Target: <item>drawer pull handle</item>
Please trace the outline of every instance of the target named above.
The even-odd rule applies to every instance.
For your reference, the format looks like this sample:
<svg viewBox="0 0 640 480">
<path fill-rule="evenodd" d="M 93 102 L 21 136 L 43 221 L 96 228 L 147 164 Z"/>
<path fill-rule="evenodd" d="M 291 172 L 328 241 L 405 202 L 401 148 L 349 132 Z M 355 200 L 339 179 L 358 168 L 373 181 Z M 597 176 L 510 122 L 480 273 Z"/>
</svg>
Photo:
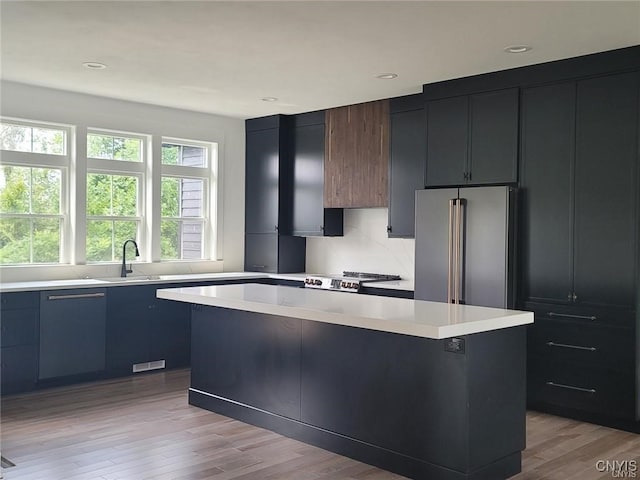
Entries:
<svg viewBox="0 0 640 480">
<path fill-rule="evenodd" d="M 549 318 L 550 317 L 574 318 L 575 319 L 584 319 L 593 321 L 597 320 L 597 316 L 593 316 L 577 315 L 560 313 L 550 312 L 548 314 Z"/>
<path fill-rule="evenodd" d="M 62 300 L 66 299 L 89 298 L 98 298 L 106 296 L 104 293 L 86 293 L 84 294 L 79 294 L 57 295 L 50 295 L 46 298 L 49 300 Z"/>
<path fill-rule="evenodd" d="M 550 381 L 546 381 L 546 385 L 554 387 L 562 388 L 586 393 L 595 394 L 596 390 L 591 388 L 591 389 L 562 384 L 557 383 Z"/>
<path fill-rule="evenodd" d="M 595 347 L 589 347 L 581 346 L 566 344 L 558 343 L 551 341 L 547 342 L 545 344 L 551 347 L 557 347 L 573 349 L 589 351 L 595 352 L 598 349 Z"/>
</svg>

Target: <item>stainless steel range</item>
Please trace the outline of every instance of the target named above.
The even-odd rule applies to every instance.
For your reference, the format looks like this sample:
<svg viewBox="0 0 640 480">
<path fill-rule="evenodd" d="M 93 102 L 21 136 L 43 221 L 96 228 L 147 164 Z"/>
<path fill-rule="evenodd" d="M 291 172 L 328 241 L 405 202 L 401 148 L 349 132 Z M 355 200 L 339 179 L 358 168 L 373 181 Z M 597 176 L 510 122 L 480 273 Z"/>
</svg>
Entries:
<svg viewBox="0 0 640 480">
<path fill-rule="evenodd" d="M 313 275 L 305 277 L 305 287 L 312 288 L 350 292 L 357 293 L 361 290 L 363 283 L 399 280 L 402 278 L 398 275 L 392 275 L 358 272 L 344 271 L 342 276 L 325 276 Z"/>
</svg>

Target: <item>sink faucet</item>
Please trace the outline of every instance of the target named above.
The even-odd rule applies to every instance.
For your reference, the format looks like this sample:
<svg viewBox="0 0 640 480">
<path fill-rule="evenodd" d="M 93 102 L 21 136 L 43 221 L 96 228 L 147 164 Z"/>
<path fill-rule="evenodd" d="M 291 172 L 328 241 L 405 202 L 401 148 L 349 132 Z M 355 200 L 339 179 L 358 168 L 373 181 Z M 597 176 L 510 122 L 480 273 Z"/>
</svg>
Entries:
<svg viewBox="0 0 640 480">
<path fill-rule="evenodd" d="M 129 239 L 124 242 L 123 246 L 122 261 L 121 274 L 120 276 L 124 278 L 127 276 L 127 273 L 132 273 L 132 269 L 131 264 L 129 269 L 126 268 L 126 247 L 129 242 L 133 243 L 135 250 L 135 256 L 138 257 L 140 256 L 137 243 L 133 239 Z"/>
</svg>

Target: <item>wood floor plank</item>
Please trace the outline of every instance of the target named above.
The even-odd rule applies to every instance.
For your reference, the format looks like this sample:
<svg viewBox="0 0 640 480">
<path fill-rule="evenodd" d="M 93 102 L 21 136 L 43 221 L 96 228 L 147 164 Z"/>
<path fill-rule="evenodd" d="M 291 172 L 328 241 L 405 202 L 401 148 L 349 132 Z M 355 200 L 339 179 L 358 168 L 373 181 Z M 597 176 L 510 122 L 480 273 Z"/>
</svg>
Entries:
<svg viewBox="0 0 640 480">
<path fill-rule="evenodd" d="M 5 480 L 41 480 L 45 479 L 84 480 L 398 480 L 402 477 L 244 423 L 188 405 L 189 370 L 175 370 L 119 379 L 76 385 L 5 397 L 2 401 L 2 454 L 17 465 L 3 470 Z M 601 480 L 614 478 L 611 472 L 597 471 L 597 460 L 635 461 L 640 466 L 640 435 L 535 412 L 527 412 L 527 448 L 523 453 L 523 471 L 513 480 Z"/>
</svg>

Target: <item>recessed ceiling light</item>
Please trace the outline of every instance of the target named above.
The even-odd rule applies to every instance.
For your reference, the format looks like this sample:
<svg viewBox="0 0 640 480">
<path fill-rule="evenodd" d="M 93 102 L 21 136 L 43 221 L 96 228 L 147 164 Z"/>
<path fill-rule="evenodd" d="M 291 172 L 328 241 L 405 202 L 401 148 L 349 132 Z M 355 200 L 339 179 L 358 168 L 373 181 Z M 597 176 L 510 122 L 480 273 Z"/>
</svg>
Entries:
<svg viewBox="0 0 640 480">
<path fill-rule="evenodd" d="M 261 99 L 261 100 L 265 102 L 274 102 L 278 101 L 278 98 L 274 97 L 265 97 Z"/>
<path fill-rule="evenodd" d="M 526 45 L 512 45 L 514 46 L 509 46 L 503 49 L 507 52 L 510 53 L 522 53 L 530 51 L 533 47 Z"/>
<path fill-rule="evenodd" d="M 398 74 L 392 73 L 382 73 L 384 74 L 380 74 L 376 75 L 376 78 L 381 79 L 394 79 L 398 77 Z"/>
<path fill-rule="evenodd" d="M 107 65 L 102 63 L 96 62 L 85 62 L 82 64 L 85 68 L 95 70 L 103 69 L 107 68 Z"/>
</svg>

